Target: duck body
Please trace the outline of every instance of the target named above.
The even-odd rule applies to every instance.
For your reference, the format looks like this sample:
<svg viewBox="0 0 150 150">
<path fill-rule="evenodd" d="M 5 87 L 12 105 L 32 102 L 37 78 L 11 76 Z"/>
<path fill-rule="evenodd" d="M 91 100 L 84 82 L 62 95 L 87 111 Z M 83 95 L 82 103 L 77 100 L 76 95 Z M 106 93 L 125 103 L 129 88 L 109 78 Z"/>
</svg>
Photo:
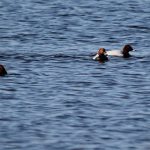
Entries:
<svg viewBox="0 0 150 150">
<path fill-rule="evenodd" d="M 107 55 L 110 56 L 123 56 L 123 54 L 121 50 L 109 50 L 108 52 L 107 50 Z"/>
<path fill-rule="evenodd" d="M 3 65 L 0 64 L 0 76 L 3 76 L 7 74 L 7 72 Z"/>
<path fill-rule="evenodd" d="M 106 55 L 102 54 L 101 55 L 97 54 L 93 57 L 93 60 L 102 61 L 108 61 L 108 57 Z"/>
<path fill-rule="evenodd" d="M 128 53 L 131 51 L 133 51 L 133 48 L 128 44 L 124 46 L 122 50 L 113 50 L 107 51 L 107 55 L 110 56 L 120 56 L 126 58 L 128 58 L 132 56 Z"/>
</svg>

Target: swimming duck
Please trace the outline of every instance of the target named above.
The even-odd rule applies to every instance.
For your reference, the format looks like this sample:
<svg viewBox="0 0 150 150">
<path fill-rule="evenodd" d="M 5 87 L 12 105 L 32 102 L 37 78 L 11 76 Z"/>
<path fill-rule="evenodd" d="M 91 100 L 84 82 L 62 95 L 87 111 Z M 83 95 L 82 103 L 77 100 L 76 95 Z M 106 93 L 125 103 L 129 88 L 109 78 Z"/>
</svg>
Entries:
<svg viewBox="0 0 150 150">
<path fill-rule="evenodd" d="M 3 65 L 0 64 L 0 76 L 3 76 L 7 74 L 7 72 Z"/>
<path fill-rule="evenodd" d="M 106 50 L 103 48 L 99 48 L 98 52 L 97 53 L 93 58 L 93 60 L 97 60 L 101 62 L 108 61 L 108 58 L 106 54 Z"/>
<path fill-rule="evenodd" d="M 127 44 L 122 48 L 124 49 L 120 50 L 115 50 L 107 51 L 107 55 L 116 56 L 121 56 L 125 58 L 128 58 L 132 56 L 128 53 L 131 51 L 133 51 L 133 49 L 131 45 Z"/>
</svg>

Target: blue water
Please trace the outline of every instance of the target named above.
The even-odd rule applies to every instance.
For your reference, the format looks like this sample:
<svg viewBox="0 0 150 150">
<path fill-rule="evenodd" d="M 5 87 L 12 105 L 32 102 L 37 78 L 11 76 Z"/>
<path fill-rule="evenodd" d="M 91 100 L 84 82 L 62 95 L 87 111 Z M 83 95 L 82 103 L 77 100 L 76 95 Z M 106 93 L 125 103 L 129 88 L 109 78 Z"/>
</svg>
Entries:
<svg viewBox="0 0 150 150">
<path fill-rule="evenodd" d="M 150 45 L 150 1 L 148 0 L 107 0 L 103 1 L 99 0 L 79 0 L 81 1 L 69 0 L 0 0 L 0 64 L 4 65 L 9 75 L 0 78 L 0 150 L 150 150 L 150 73 Z M 109 62 L 101 63 L 92 60 L 92 56 L 100 46 L 109 49 L 120 49 L 125 43 L 130 43 L 136 50 L 131 58 L 127 59 L 116 57 L 109 57 Z"/>
</svg>

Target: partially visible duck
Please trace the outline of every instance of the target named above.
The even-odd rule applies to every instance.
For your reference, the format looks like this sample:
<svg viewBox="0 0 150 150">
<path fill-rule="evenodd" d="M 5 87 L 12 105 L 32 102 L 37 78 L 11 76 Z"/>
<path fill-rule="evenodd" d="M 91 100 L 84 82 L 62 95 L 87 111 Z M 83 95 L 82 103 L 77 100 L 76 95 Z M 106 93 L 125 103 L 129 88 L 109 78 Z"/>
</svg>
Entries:
<svg viewBox="0 0 150 150">
<path fill-rule="evenodd" d="M 97 53 L 93 58 L 93 60 L 97 60 L 101 62 L 108 61 L 108 58 L 106 54 L 106 50 L 103 48 L 99 48 L 98 52 Z"/>
<path fill-rule="evenodd" d="M 133 51 L 133 49 L 131 45 L 127 44 L 122 48 L 124 49 L 120 50 L 115 50 L 107 51 L 107 55 L 116 56 L 121 56 L 125 58 L 131 57 L 132 56 L 128 53 L 131 51 Z"/>
<path fill-rule="evenodd" d="M 0 76 L 3 76 L 7 74 L 7 72 L 3 65 L 0 64 Z"/>
</svg>

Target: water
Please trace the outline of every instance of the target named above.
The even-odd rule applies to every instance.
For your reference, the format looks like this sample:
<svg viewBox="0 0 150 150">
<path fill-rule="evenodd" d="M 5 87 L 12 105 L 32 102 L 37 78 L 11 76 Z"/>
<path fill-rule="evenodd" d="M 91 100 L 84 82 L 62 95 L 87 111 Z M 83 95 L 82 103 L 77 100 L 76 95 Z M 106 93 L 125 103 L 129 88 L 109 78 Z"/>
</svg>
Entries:
<svg viewBox="0 0 150 150">
<path fill-rule="evenodd" d="M 103 1 L 97 0 L 82 0 L 78 1 L 68 0 L 64 1 L 58 0 L 53 0 L 49 1 L 43 0 L 0 0 L 0 63 L 4 65 L 8 72 L 8 75 L 0 78 L 0 150 L 45 150 L 49 149 L 54 150 L 129 150 L 150 150 L 150 109 L 150 74 L 149 76 L 150 69 L 149 50 L 150 36 L 149 32 L 150 28 L 150 0 L 118 0 L 120 1 L 108 0 Z M 96 52 L 99 47 L 104 47 L 107 49 L 121 48 L 125 43 L 130 43 L 137 51 L 133 53 L 133 58 L 126 59 L 115 57 L 109 57 L 110 61 L 102 64 L 92 60 L 92 54 Z"/>
</svg>

